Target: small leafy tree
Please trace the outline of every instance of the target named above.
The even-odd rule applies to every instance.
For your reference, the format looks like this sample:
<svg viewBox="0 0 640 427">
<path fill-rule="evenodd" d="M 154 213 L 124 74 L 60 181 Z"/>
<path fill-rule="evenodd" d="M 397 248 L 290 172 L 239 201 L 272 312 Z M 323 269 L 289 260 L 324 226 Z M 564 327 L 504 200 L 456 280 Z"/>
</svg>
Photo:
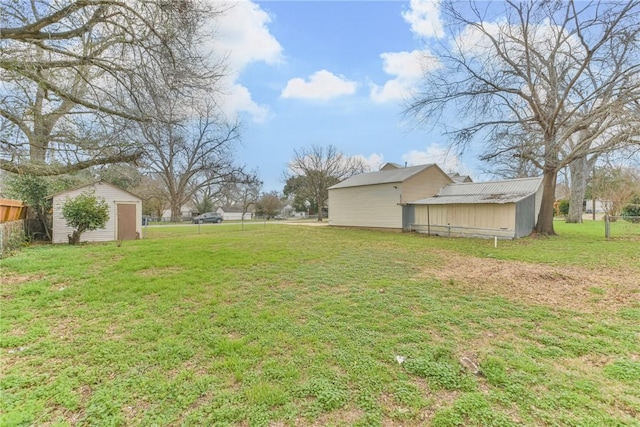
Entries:
<svg viewBox="0 0 640 427">
<path fill-rule="evenodd" d="M 69 244 L 79 244 L 81 236 L 84 232 L 104 228 L 109 218 L 108 211 L 109 207 L 105 200 L 88 193 L 83 193 L 72 199 L 68 199 L 65 203 L 62 209 L 62 214 L 66 221 L 67 226 L 73 227 L 75 229 L 69 237 Z"/>
<path fill-rule="evenodd" d="M 51 199 L 45 198 L 51 191 L 51 187 L 49 181 L 43 177 L 28 175 L 11 175 L 7 181 L 8 187 L 8 196 L 20 199 L 28 205 L 35 213 L 37 219 L 40 223 L 47 239 L 51 241 L 51 236 L 48 211 L 51 209 Z"/>
</svg>

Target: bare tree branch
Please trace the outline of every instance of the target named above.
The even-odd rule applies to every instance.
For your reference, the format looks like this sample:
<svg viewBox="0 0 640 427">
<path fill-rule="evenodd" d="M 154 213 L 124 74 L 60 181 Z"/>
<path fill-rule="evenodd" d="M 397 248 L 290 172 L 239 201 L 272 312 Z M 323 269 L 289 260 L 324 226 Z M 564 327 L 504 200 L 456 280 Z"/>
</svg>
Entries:
<svg viewBox="0 0 640 427">
<path fill-rule="evenodd" d="M 12 138 L 0 137 L 0 166 L 9 170 L 29 169 L 46 173 L 68 170 L 60 167 L 42 168 L 43 164 L 65 164 L 72 170 L 116 160 L 133 158 L 140 150 L 139 143 L 130 133 L 134 123 L 152 120 L 148 99 L 156 89 L 152 82 L 164 82 L 171 77 L 174 87 L 192 87 L 206 85 L 214 89 L 224 71 L 222 59 L 210 62 L 200 48 L 205 36 L 204 25 L 223 11 L 222 6 L 215 10 L 200 0 L 60 0 L 53 2 L 46 0 L 33 0 L 29 2 L 3 2 L 0 18 L 0 79 L 2 83 L 0 95 L 0 128 Z M 115 144 L 117 151 L 125 156 L 113 155 Z M 79 160 L 75 166 L 68 163 L 75 158 Z"/>
<path fill-rule="evenodd" d="M 285 172 L 285 181 L 292 177 L 301 177 L 300 184 L 296 190 L 304 198 L 311 202 L 315 202 L 318 210 L 318 221 L 322 221 L 322 211 L 328 198 L 328 188 L 351 176 L 365 171 L 366 167 L 360 159 L 353 157 L 348 157 L 338 151 L 336 147 L 331 145 L 327 147 L 313 145 L 310 147 L 294 150 L 294 156 L 288 165 L 288 172 Z"/>
</svg>

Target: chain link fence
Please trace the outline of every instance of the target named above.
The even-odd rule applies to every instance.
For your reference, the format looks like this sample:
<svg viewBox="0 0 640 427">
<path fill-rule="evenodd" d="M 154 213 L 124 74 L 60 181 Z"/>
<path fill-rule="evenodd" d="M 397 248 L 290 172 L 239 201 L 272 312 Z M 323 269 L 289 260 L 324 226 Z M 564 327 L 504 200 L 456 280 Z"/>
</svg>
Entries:
<svg viewBox="0 0 640 427">
<path fill-rule="evenodd" d="M 640 240 L 640 216 L 634 216 L 626 215 L 616 216 L 604 215 L 604 234 L 607 239 L 627 239 Z"/>
</svg>

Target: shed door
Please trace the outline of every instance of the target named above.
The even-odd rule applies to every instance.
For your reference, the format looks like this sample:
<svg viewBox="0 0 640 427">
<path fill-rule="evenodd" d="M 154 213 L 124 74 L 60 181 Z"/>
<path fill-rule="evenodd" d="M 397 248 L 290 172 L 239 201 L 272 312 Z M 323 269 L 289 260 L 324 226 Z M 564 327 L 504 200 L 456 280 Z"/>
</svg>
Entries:
<svg viewBox="0 0 640 427">
<path fill-rule="evenodd" d="M 119 240 L 132 240 L 136 239 L 136 204 L 117 204 L 117 233 L 116 238 Z"/>
</svg>

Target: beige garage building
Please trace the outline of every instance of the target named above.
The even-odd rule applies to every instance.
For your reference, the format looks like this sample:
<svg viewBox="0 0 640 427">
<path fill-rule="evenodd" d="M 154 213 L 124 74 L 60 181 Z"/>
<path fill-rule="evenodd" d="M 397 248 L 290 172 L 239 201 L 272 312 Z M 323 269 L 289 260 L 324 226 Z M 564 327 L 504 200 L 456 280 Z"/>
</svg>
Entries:
<svg viewBox="0 0 640 427">
<path fill-rule="evenodd" d="M 104 229 L 84 232 L 81 237 L 81 242 L 97 242 L 139 239 L 142 235 L 142 202 L 141 198 L 118 187 L 103 181 L 100 181 L 70 190 L 53 195 L 53 224 L 52 243 L 69 243 L 68 235 L 74 232 L 72 228 L 67 226 L 62 213 L 62 208 L 67 200 L 75 197 L 83 193 L 89 193 L 104 199 L 109 206 L 109 218 Z"/>
<path fill-rule="evenodd" d="M 517 238 L 527 236 L 534 230 L 540 209 L 542 194 L 542 177 L 474 183 L 455 183 L 442 188 L 435 196 L 407 203 L 405 209 L 405 217 L 409 224 L 409 228 L 413 230 L 438 235 L 510 238 Z"/>
<path fill-rule="evenodd" d="M 329 188 L 329 225 L 336 226 L 403 229 L 403 204 L 433 196 L 443 187 L 454 182 L 437 164 L 431 164 L 409 167 L 401 167 L 388 162 L 380 171 L 357 175 Z"/>
</svg>

